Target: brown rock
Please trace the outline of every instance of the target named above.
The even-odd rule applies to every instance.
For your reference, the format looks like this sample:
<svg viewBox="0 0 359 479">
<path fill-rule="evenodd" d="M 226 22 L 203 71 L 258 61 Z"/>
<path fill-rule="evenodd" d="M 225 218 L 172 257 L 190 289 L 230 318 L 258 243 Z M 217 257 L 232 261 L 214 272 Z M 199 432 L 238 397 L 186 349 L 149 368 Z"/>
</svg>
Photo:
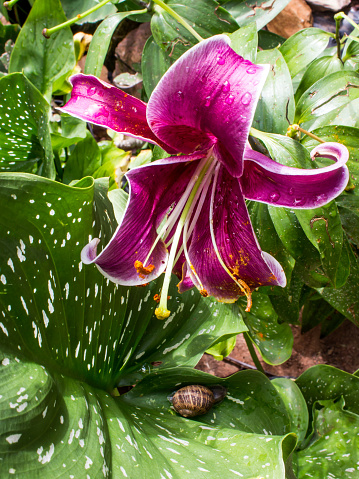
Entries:
<svg viewBox="0 0 359 479">
<path fill-rule="evenodd" d="M 268 30 L 284 37 L 288 38 L 301 29 L 311 27 L 313 24 L 312 10 L 311 9 L 304 0 L 291 0 L 289 4 L 270 22 L 267 25 Z"/>
</svg>

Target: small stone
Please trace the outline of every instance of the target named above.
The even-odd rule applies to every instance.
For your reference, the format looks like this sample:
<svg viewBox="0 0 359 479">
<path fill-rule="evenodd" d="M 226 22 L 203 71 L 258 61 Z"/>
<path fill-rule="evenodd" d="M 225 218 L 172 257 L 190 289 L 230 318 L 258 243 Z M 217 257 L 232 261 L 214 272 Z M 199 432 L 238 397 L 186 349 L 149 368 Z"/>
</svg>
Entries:
<svg viewBox="0 0 359 479">
<path fill-rule="evenodd" d="M 307 0 L 307 3 L 311 6 L 313 10 L 324 11 L 329 10 L 333 12 L 338 12 L 342 10 L 346 7 L 351 3 L 351 0 Z"/>
<path fill-rule="evenodd" d="M 313 24 L 312 11 L 311 9 L 304 0 L 291 0 L 289 4 L 270 22 L 267 25 L 268 30 L 284 37 L 288 38 L 301 29 L 311 27 Z"/>
</svg>

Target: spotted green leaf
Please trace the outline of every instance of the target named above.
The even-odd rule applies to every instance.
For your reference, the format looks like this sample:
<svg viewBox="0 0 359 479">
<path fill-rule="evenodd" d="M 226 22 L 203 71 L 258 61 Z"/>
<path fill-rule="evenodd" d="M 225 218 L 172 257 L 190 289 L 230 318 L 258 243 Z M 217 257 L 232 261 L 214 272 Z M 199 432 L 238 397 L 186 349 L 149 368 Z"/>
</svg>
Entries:
<svg viewBox="0 0 359 479">
<path fill-rule="evenodd" d="M 77 14 L 82 13 L 97 5 L 99 2 L 96 0 L 61 0 L 62 6 L 66 15 L 68 19 L 75 17 Z M 104 18 L 108 15 L 112 14 L 116 12 L 116 7 L 110 2 L 86 17 L 79 19 L 78 24 L 89 23 L 94 23 Z"/>
<path fill-rule="evenodd" d="M 231 47 L 236 53 L 244 58 L 253 62 L 254 63 L 256 62 L 258 42 L 258 37 L 257 28 L 255 22 L 253 22 L 239 29 L 233 33 L 229 35 L 231 42 Z"/>
<path fill-rule="evenodd" d="M 262 357 L 267 364 L 278 365 L 288 360 L 291 355 L 293 343 L 293 336 L 289 324 L 278 324 L 278 316 L 275 311 L 268 296 L 262 293 L 256 292 L 253 296 L 253 304 L 250 313 L 246 313 L 244 318 L 250 337 L 259 350 Z"/>
<path fill-rule="evenodd" d="M 54 178 L 54 168 L 49 127 L 49 105 L 40 93 L 22 73 L 14 73 L 0 79 L 0 119 L 1 123 L 0 134 L 0 171 L 15 171 L 36 172 L 41 175 Z"/>
<path fill-rule="evenodd" d="M 18 72 L 23 72 L 27 77 L 47 99 L 51 99 L 52 85 L 56 80 L 71 72 L 75 65 L 75 57 L 73 39 L 71 31 L 69 27 L 64 28 L 47 39 L 42 34 L 43 28 L 49 28 L 64 22 L 66 18 L 61 6 L 60 0 L 36 0 L 25 23 L 22 28 L 14 47 L 11 57 L 9 69 L 9 73 Z"/>
<path fill-rule="evenodd" d="M 160 48 L 151 35 L 146 43 L 142 54 L 141 65 L 144 86 L 146 93 L 149 98 L 160 79 L 171 65 L 173 60 Z"/>
<path fill-rule="evenodd" d="M 1 355 L 1 392 L 0 411 L 2 422 L 0 439 L 2 452 L 1 470 L 4 477 L 30 477 L 35 478 L 65 475 L 71 477 L 134 477 L 182 479 L 187 473 L 203 479 L 209 474 L 216 479 L 227 479 L 260 477 L 264 472 L 269 479 L 285 479 L 285 462 L 295 446 L 295 437 L 289 434 L 289 419 L 280 397 L 273 385 L 258 372 L 242 372 L 225 381 L 192 369 L 178 368 L 159 374 L 150 375 L 131 391 L 120 397 L 111 397 L 107 392 L 61 375 L 51 373 L 40 365 L 26 360 L 20 356 L 8 353 Z M 175 390 L 189 382 L 208 386 L 222 384 L 228 388 L 227 397 L 207 414 L 193 420 L 182 418 L 173 411 L 167 397 Z"/>
</svg>

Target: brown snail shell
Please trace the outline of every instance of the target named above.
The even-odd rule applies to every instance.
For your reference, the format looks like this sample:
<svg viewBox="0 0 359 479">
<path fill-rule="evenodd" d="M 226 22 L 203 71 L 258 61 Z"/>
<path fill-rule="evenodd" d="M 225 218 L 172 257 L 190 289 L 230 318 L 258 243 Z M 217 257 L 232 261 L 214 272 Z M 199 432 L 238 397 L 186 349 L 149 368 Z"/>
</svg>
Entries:
<svg viewBox="0 0 359 479">
<path fill-rule="evenodd" d="M 227 391 L 221 386 L 217 387 L 222 389 L 220 390 L 216 388 L 215 394 L 208 387 L 201 385 L 190 385 L 182 388 L 175 392 L 171 399 L 173 407 L 182 417 L 193 417 L 205 414 L 210 410 L 213 405 L 223 399 Z"/>
</svg>

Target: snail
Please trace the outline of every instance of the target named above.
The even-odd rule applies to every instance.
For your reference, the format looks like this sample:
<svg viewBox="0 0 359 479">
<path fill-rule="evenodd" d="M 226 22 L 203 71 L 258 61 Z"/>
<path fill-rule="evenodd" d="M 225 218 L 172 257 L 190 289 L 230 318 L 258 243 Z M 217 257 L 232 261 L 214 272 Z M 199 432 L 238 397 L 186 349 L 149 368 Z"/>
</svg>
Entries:
<svg viewBox="0 0 359 479">
<path fill-rule="evenodd" d="M 211 388 L 201 385 L 190 385 L 182 388 L 175 392 L 169 399 L 172 404 L 174 409 L 183 417 L 193 417 L 205 414 L 211 409 L 213 405 L 223 400 L 227 393 L 227 389 L 222 386 L 215 386 Z"/>
</svg>

